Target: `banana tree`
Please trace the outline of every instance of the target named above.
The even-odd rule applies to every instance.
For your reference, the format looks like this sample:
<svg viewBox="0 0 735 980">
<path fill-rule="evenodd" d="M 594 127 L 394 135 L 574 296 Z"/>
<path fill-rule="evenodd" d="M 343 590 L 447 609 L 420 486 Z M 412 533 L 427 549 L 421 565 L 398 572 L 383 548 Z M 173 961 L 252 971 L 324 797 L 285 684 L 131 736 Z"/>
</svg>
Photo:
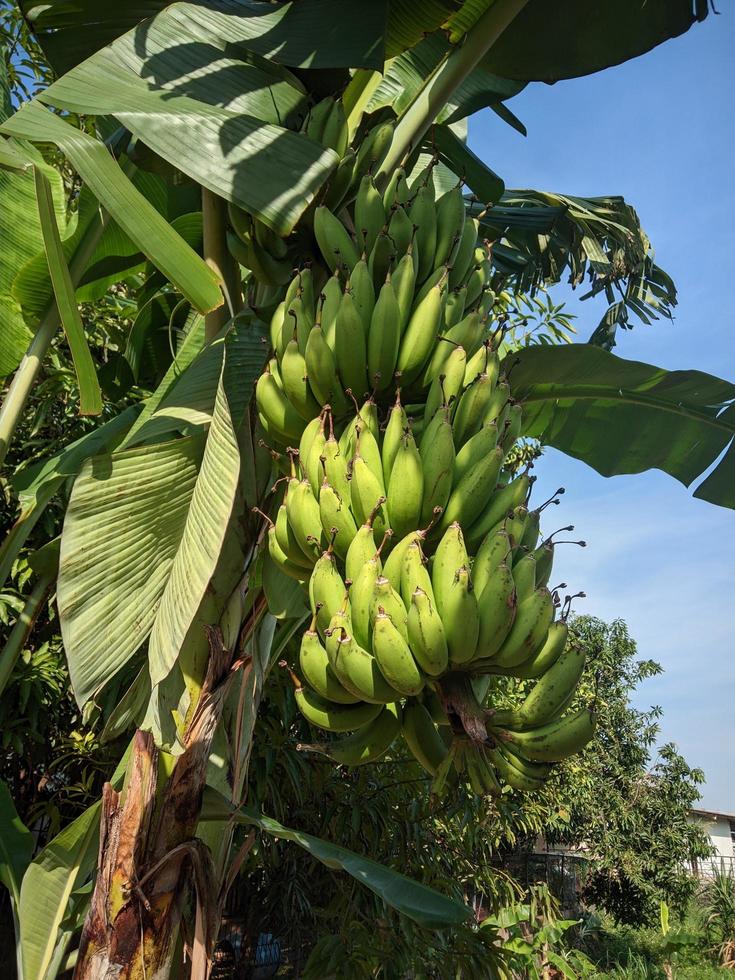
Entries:
<svg viewBox="0 0 735 980">
<path fill-rule="evenodd" d="M 461 121 L 486 107 L 511 125 L 522 126 L 505 103 L 528 83 L 582 75 L 641 54 L 707 16 L 707 2 L 626 3 L 594 16 L 576 0 L 551 13 L 540 0 L 414 4 L 307 0 L 266 5 L 237 1 L 119 3 L 109 12 L 22 0 L 22 10 L 59 78 L 3 122 L 0 149 L 4 231 L 8 232 L 0 289 L 4 318 L 0 355 L 9 383 L 0 412 L 0 454 L 4 456 L 53 339 L 62 328 L 74 358 L 83 413 L 100 414 L 105 386 L 92 367 L 77 304 L 122 281 L 133 289 L 137 308 L 129 344 L 114 363 L 116 382 L 131 385 L 142 374 L 154 331 L 179 323 L 179 346 L 146 402 L 97 428 L 54 458 L 25 471 L 15 487 L 22 511 L 0 548 L 4 575 L 49 501 L 72 484 L 57 562 L 39 560 L 38 583 L 3 659 L 11 662 L 47 594 L 55 587 L 73 691 L 80 707 L 117 691 L 104 725 L 109 739 L 136 732 L 101 801 L 37 854 L 23 874 L 13 865 L 22 977 L 50 978 L 74 961 L 77 977 L 180 975 L 183 948 L 191 953 L 191 976 L 206 977 L 225 896 L 242 860 L 235 833 L 241 824 L 294 841 L 329 866 L 345 870 L 418 923 L 432 928 L 464 921 L 470 910 L 357 856 L 245 809 L 250 742 L 263 684 L 306 614 L 296 588 L 272 576 L 262 559 L 265 530 L 257 513 L 272 510 L 273 459 L 252 396 L 272 348 L 268 326 L 294 270 L 313 263 L 320 207 L 341 208 L 367 173 L 383 191 L 398 171 L 419 175 L 430 165 L 437 187 L 465 183 L 464 205 L 487 243 L 496 292 L 591 275 L 591 293 L 606 291 L 610 306 L 595 340 L 607 346 L 627 315 L 670 315 L 675 286 L 655 263 L 634 212 L 624 201 L 513 191 L 466 147 Z M 608 474 L 658 467 L 689 484 L 732 443 L 734 385 L 690 371 L 676 374 L 622 361 L 597 345 L 507 350 L 506 367 L 523 398 L 523 432 L 570 452 Z M 38 149 L 52 144 L 63 155 L 82 185 L 73 214 L 67 217 L 59 177 Z M 696 493 L 732 507 L 732 448 Z M 611 420 L 623 428 L 618 442 L 606 437 Z M 69 113 L 89 120 L 83 128 L 71 125 Z"/>
</svg>

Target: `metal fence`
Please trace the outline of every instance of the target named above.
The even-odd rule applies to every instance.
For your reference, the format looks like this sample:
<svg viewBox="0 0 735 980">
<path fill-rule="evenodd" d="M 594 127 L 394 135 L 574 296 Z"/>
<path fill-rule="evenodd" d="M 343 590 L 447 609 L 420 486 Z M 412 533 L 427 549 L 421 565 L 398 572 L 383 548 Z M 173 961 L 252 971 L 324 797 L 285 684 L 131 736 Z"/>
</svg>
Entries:
<svg viewBox="0 0 735 980">
<path fill-rule="evenodd" d="M 587 860 L 582 856 L 565 853 L 542 852 L 534 853 L 515 853 L 504 858 L 503 867 L 511 873 L 519 883 L 527 887 L 538 882 L 545 882 L 551 892 L 557 899 L 565 912 L 576 912 L 580 907 L 580 898 L 586 874 Z"/>
<path fill-rule="evenodd" d="M 702 859 L 698 859 L 692 862 L 692 871 L 699 879 L 709 879 L 713 878 L 717 875 L 726 875 L 731 877 L 735 877 L 735 856 L 713 856 L 713 857 Z"/>
</svg>

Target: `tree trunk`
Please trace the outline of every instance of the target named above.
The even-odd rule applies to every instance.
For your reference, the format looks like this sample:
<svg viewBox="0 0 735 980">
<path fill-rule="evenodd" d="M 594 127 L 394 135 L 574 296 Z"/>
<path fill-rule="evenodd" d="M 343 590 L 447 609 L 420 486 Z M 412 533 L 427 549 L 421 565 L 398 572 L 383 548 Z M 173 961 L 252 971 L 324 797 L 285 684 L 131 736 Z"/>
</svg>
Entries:
<svg viewBox="0 0 735 980">
<path fill-rule="evenodd" d="M 179 757 L 163 792 L 157 794 L 158 754 L 150 734 L 137 731 L 134 740 L 127 787 L 121 795 L 106 784 L 103 796 L 98 874 L 81 940 L 74 980 L 163 980 L 175 972 L 174 956 L 179 945 L 183 914 L 188 903 L 196 898 L 197 912 L 194 933 L 183 941 L 206 971 L 214 940 L 217 897 L 211 855 L 203 843 L 194 837 L 199 817 L 211 744 L 231 677 L 231 652 L 225 648 L 218 628 L 209 630 L 210 660 L 199 703 L 184 736 L 185 751 Z"/>
</svg>

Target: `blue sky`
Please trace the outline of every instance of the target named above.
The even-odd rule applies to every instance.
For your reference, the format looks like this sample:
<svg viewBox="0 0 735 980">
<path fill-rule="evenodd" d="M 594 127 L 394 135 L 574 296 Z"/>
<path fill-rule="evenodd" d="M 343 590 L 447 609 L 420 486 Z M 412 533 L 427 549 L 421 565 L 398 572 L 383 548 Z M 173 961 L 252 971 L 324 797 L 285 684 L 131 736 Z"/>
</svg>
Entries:
<svg viewBox="0 0 735 980">
<path fill-rule="evenodd" d="M 621 194 L 636 208 L 655 249 L 657 261 L 673 276 L 680 293 L 674 324 L 665 319 L 618 335 L 616 354 L 673 369 L 695 368 L 735 380 L 735 306 L 733 299 L 735 224 L 735 112 L 735 12 L 722 4 L 723 13 L 636 60 L 584 79 L 529 87 L 509 104 L 529 129 L 525 140 L 488 110 L 472 118 L 469 145 L 513 187 L 529 187 L 582 195 Z M 608 619 L 625 619 L 642 657 L 659 660 L 666 673 L 643 684 L 635 703 L 663 707 L 661 741 L 674 741 L 688 760 L 706 771 L 703 805 L 735 813 L 735 608 L 731 607 L 735 561 L 735 513 L 695 500 L 684 486 L 659 472 L 605 479 L 582 464 L 551 449 L 538 466 L 535 498 L 541 502 L 560 484 L 568 488 L 562 504 L 553 513 L 554 526 L 574 522 L 588 549 L 559 548 L 555 576 L 589 595 L 575 609 Z M 604 299 L 579 303 L 565 287 L 556 291 L 576 314 L 579 339 L 586 340 L 602 314 Z"/>
</svg>

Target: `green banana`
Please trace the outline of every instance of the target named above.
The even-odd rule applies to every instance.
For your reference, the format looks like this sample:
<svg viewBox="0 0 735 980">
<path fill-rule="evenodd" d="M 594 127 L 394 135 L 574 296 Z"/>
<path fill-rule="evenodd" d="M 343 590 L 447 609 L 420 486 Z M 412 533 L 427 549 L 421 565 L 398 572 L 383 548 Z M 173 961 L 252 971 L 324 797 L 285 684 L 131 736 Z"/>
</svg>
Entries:
<svg viewBox="0 0 735 980">
<path fill-rule="evenodd" d="M 390 580 L 385 575 L 381 575 L 376 579 L 370 606 L 370 620 L 373 627 L 376 619 L 381 612 L 389 616 L 393 624 L 405 641 L 407 637 L 407 609 L 399 593 L 393 586 Z"/>
<path fill-rule="evenodd" d="M 441 600 L 437 597 L 437 607 L 444 625 L 449 653 L 450 664 L 465 664 L 471 661 L 476 655 L 480 624 L 478 602 L 473 590 L 468 566 L 462 566 L 458 570 L 448 592 L 443 593 Z"/>
<path fill-rule="evenodd" d="M 547 725 L 525 732 L 512 732 L 501 729 L 498 734 L 518 755 L 533 762 L 554 762 L 562 760 L 581 751 L 594 735 L 596 723 L 595 713 L 586 707 L 571 715 L 564 716 Z"/>
<path fill-rule="evenodd" d="M 389 412 L 388 419 L 383 439 L 382 450 L 382 461 L 384 485 L 388 486 L 394 461 L 402 440 L 404 431 L 408 428 L 408 418 L 400 400 L 400 392 L 396 392 L 396 399 Z"/>
<path fill-rule="evenodd" d="M 504 560 L 496 565 L 478 597 L 480 624 L 477 651 L 477 660 L 492 660 L 502 647 L 512 628 L 517 613 L 517 603 L 513 576 L 510 568 Z"/>
<path fill-rule="evenodd" d="M 410 385 L 419 375 L 436 342 L 442 311 L 442 285 L 436 284 L 427 294 L 412 313 L 402 338 L 397 365 L 402 385 Z"/>
<path fill-rule="evenodd" d="M 512 667 L 522 663 L 535 653 L 546 641 L 548 632 L 554 617 L 554 603 L 550 592 L 546 589 L 536 589 L 523 603 L 519 604 L 513 626 L 500 649 L 493 659 L 493 663 L 500 667 Z"/>
<path fill-rule="evenodd" d="M 311 486 L 314 495 L 318 498 L 322 481 L 321 477 L 322 471 L 321 459 L 326 445 L 326 439 L 324 433 L 326 420 L 323 413 L 316 417 L 319 422 L 319 428 L 314 437 L 308 440 L 301 439 L 299 451 L 299 459 L 303 470 Z"/>
<path fill-rule="evenodd" d="M 443 618 L 442 611 L 460 568 L 469 566 L 469 559 L 460 525 L 455 523 L 450 526 L 444 533 L 433 557 L 432 582 L 437 609 Z"/>
<path fill-rule="evenodd" d="M 368 258 L 368 265 L 374 288 L 377 292 L 385 280 L 392 266 L 395 255 L 394 244 L 387 231 L 383 230 L 378 236 Z"/>
<path fill-rule="evenodd" d="M 427 424 L 431 420 L 442 405 L 448 405 L 453 412 L 456 400 L 462 391 L 466 366 L 467 355 L 463 347 L 457 346 L 450 354 L 444 366 L 443 371 L 431 384 L 427 397 L 424 415 L 424 419 Z"/>
<path fill-rule="evenodd" d="M 402 336 L 408 323 L 412 311 L 416 276 L 414 259 L 413 244 L 410 244 L 406 253 L 399 261 L 392 275 L 392 283 L 395 293 L 400 314 L 399 321 L 400 332 Z"/>
<path fill-rule="evenodd" d="M 314 618 L 310 627 L 303 635 L 300 646 L 299 663 L 302 674 L 308 685 L 321 697 L 328 701 L 346 704 L 353 704 L 360 700 L 344 688 L 335 675 L 330 665 L 326 651 L 321 643 L 316 627 Z"/>
<path fill-rule="evenodd" d="M 448 329 L 443 330 L 440 336 L 440 340 L 424 373 L 423 379 L 424 385 L 428 385 L 442 373 L 446 372 L 446 363 L 453 345 L 464 347 L 468 359 L 472 357 L 481 346 L 484 334 L 484 324 L 483 319 L 478 312 L 472 311 L 453 325 L 447 324 Z M 447 296 L 447 302 L 452 294 Z"/>
<path fill-rule="evenodd" d="M 337 741 L 309 746 L 301 745 L 297 748 L 321 752 L 330 757 L 335 764 L 354 767 L 374 762 L 385 754 L 393 743 L 401 730 L 401 710 L 399 705 L 388 703 L 373 721 L 361 729 Z"/>
<path fill-rule="evenodd" d="M 495 383 L 492 378 L 487 372 L 483 372 L 465 389 L 458 402 L 453 422 L 456 445 L 461 446 L 479 431 L 487 417 L 487 412 L 495 391 Z"/>
<path fill-rule="evenodd" d="M 416 589 L 423 591 L 433 600 L 434 598 L 431 577 L 427 569 L 420 541 L 415 539 L 410 542 L 405 550 L 400 572 L 400 594 L 406 609 L 410 610 L 412 597 Z"/>
<path fill-rule="evenodd" d="M 533 554 L 526 554 L 518 561 L 513 566 L 513 575 L 518 603 L 521 604 L 534 592 L 537 586 L 536 579 L 536 561 Z"/>
<path fill-rule="evenodd" d="M 397 299 L 392 284 L 390 274 L 388 274 L 375 304 L 370 322 L 367 347 L 368 371 L 369 380 L 378 392 L 383 391 L 392 384 L 401 340 L 400 327 L 400 312 Z"/>
<path fill-rule="evenodd" d="M 419 258 L 417 274 L 417 282 L 422 283 L 433 269 L 437 238 L 437 219 L 433 188 L 426 184 L 418 188 L 409 208 L 409 217 L 416 230 L 415 240 Z"/>
<path fill-rule="evenodd" d="M 256 385 L 256 404 L 259 412 L 265 421 L 268 432 L 275 436 L 285 445 L 298 443 L 306 422 L 293 407 L 277 384 L 271 371 L 266 371 L 260 376 Z"/>
<path fill-rule="evenodd" d="M 400 583 L 402 576 L 403 563 L 408 549 L 412 543 L 417 542 L 420 544 L 425 540 L 426 535 L 424 531 L 416 530 L 411 532 L 398 542 L 392 549 L 384 564 L 383 572 L 386 578 L 393 582 Z"/>
<path fill-rule="evenodd" d="M 454 473 L 455 479 L 453 485 L 457 486 L 477 463 L 493 453 L 496 448 L 498 435 L 496 424 L 488 424 L 481 427 L 461 448 L 457 454 L 455 464 Z"/>
<path fill-rule="evenodd" d="M 402 733 L 408 747 L 417 760 L 427 772 L 434 776 L 446 757 L 448 749 L 440 735 L 430 713 L 423 704 L 415 700 L 410 700 L 406 705 L 403 712 Z"/>
<path fill-rule="evenodd" d="M 470 526 L 481 513 L 496 486 L 503 459 L 503 450 L 497 446 L 486 456 L 476 461 L 460 479 L 451 494 L 439 525 L 440 531 L 455 521 L 465 526 Z"/>
<path fill-rule="evenodd" d="M 335 646 L 331 663 L 334 671 L 344 688 L 371 704 L 385 704 L 398 702 L 402 696 L 385 679 L 373 654 L 358 644 L 356 640 L 345 632 Z"/>
<path fill-rule="evenodd" d="M 511 550 L 511 544 L 510 539 L 503 526 L 488 534 L 483 540 L 472 564 L 472 574 L 477 594 L 481 597 L 486 586 L 498 565 L 509 558 Z"/>
<path fill-rule="evenodd" d="M 460 184 L 439 197 L 436 207 L 436 243 L 434 257 L 434 267 L 445 264 L 451 265 L 456 254 L 462 235 L 465 222 L 465 205 Z"/>
<path fill-rule="evenodd" d="M 319 496 L 319 506 L 322 525 L 325 536 L 329 536 L 332 532 L 336 531 L 334 538 L 334 551 L 345 562 L 351 544 L 357 535 L 358 529 L 349 507 L 339 496 L 336 491 L 325 478 L 321 486 Z"/>
<path fill-rule="evenodd" d="M 473 218 L 465 221 L 457 248 L 454 255 L 449 275 L 450 288 L 455 289 L 465 282 L 473 264 L 475 250 L 479 233 L 479 222 Z"/>
<path fill-rule="evenodd" d="M 337 568 L 337 564 L 333 552 L 328 549 L 320 557 L 315 564 L 309 580 L 309 593 L 311 612 L 316 618 L 316 624 L 322 636 L 329 627 L 333 616 L 342 608 L 346 591 L 345 584 Z"/>
<path fill-rule="evenodd" d="M 314 212 L 314 232 L 316 240 L 325 262 L 332 273 L 340 266 L 346 265 L 350 271 L 355 267 L 360 257 L 353 241 L 342 222 L 327 208 L 319 205 Z"/>
<path fill-rule="evenodd" d="M 305 578 L 314 566 L 314 558 L 305 554 L 299 545 L 287 517 L 287 506 L 283 502 L 278 509 L 275 524 L 275 534 L 276 540 L 281 550 L 291 562 L 306 570 Z"/>
<path fill-rule="evenodd" d="M 273 562 L 280 570 L 291 578 L 301 582 L 308 578 L 310 573 L 301 566 L 291 561 L 282 550 L 275 535 L 275 526 L 270 526 L 268 533 L 268 547 L 269 555 Z"/>
<path fill-rule="evenodd" d="M 420 668 L 429 676 L 438 677 L 447 670 L 449 656 L 447 642 L 442 620 L 437 611 L 429 594 L 418 586 L 412 594 L 407 620 L 407 632 L 409 647 Z"/>
<path fill-rule="evenodd" d="M 326 282 L 321 295 L 321 324 L 325 340 L 333 353 L 336 348 L 336 320 L 343 294 L 339 273 L 336 271 Z"/>
<path fill-rule="evenodd" d="M 506 783 L 514 789 L 524 792 L 538 791 L 544 787 L 545 783 L 544 779 L 540 777 L 533 777 L 526 775 L 511 762 L 506 754 L 497 747 L 488 750 L 488 754 L 497 771 Z"/>
<path fill-rule="evenodd" d="M 459 288 L 451 287 L 447 294 L 445 309 L 445 322 L 447 331 L 453 327 L 462 320 L 465 310 L 465 305 L 466 289 L 463 287 Z M 450 268 L 449 277 L 450 282 L 452 275 L 452 271 Z"/>
<path fill-rule="evenodd" d="M 340 379 L 345 389 L 350 389 L 354 397 L 361 397 L 369 388 L 366 369 L 366 339 L 361 316 L 349 291 L 346 291 L 343 295 L 336 321 L 335 356 Z"/>
<path fill-rule="evenodd" d="M 348 458 L 341 450 L 332 430 L 325 443 L 322 459 L 325 474 L 327 480 L 342 501 L 350 502 L 350 485 L 348 477 Z"/>
<path fill-rule="evenodd" d="M 358 183 L 361 177 L 369 171 L 375 173 L 379 165 L 387 153 L 393 139 L 394 121 L 387 120 L 374 126 L 361 141 L 356 157 L 353 178 L 353 184 Z"/>
<path fill-rule="evenodd" d="M 368 336 L 372 314 L 375 306 L 376 298 L 371 274 L 366 260 L 362 257 L 352 271 L 346 287 L 351 294 L 354 304 L 360 315 L 363 329 L 366 339 Z"/>
<path fill-rule="evenodd" d="M 563 620 L 552 623 L 549 629 L 546 642 L 534 655 L 517 666 L 505 669 L 498 669 L 496 673 L 505 673 L 521 679 L 542 677 L 558 660 L 565 648 L 568 636 L 568 626 Z"/>
<path fill-rule="evenodd" d="M 383 675 L 390 684 L 403 695 L 408 696 L 419 694 L 424 685 L 424 678 L 419 669 L 406 641 L 389 615 L 379 608 L 373 622 L 372 642 L 374 655 Z"/>
<path fill-rule="evenodd" d="M 317 322 L 310 332 L 307 342 L 305 354 L 306 375 L 311 389 L 316 400 L 320 405 L 330 405 L 337 416 L 345 414 L 348 404 L 339 382 L 335 357 L 326 339 L 321 325 Z"/>
<path fill-rule="evenodd" d="M 444 509 L 449 499 L 454 478 L 455 456 L 455 447 L 452 427 L 448 409 L 439 410 L 426 427 L 419 446 L 424 479 L 424 492 L 419 523 L 426 526 L 433 516 L 436 507 Z"/>
<path fill-rule="evenodd" d="M 303 418 L 308 421 L 319 415 L 320 406 L 312 394 L 306 374 L 306 365 L 305 360 L 299 349 L 298 343 L 295 337 L 287 345 L 280 367 L 284 386 L 284 393 L 289 401 Z"/>
<path fill-rule="evenodd" d="M 350 494 L 351 508 L 356 521 L 362 524 L 367 523 L 369 517 L 377 508 L 377 512 L 373 518 L 373 529 L 376 536 L 380 537 L 390 525 L 389 515 L 385 501 L 385 493 L 381 478 L 376 475 L 361 455 L 357 454 L 352 459 L 351 467 Z"/>
<path fill-rule="evenodd" d="M 295 538 L 305 555 L 313 555 L 315 560 L 319 557 L 323 549 L 324 540 L 318 502 L 312 491 L 309 481 L 305 479 L 299 481 L 291 481 L 286 499 L 287 516 Z"/>
<path fill-rule="evenodd" d="M 420 521 L 424 491 L 424 477 L 420 455 L 411 432 L 407 429 L 404 433 L 391 469 L 387 495 L 390 502 L 390 518 L 391 526 L 397 536 L 401 538 L 411 531 L 417 529 Z"/>
<path fill-rule="evenodd" d="M 282 364 L 288 344 L 295 337 L 298 349 L 301 353 L 305 352 L 308 336 L 314 324 L 313 307 L 309 307 L 305 304 L 300 291 L 287 306 L 283 321 L 280 360 Z"/>
<path fill-rule="evenodd" d="M 413 237 L 413 225 L 404 207 L 398 204 L 393 210 L 388 225 L 388 234 L 394 245 L 394 250 L 397 255 L 402 256 L 406 254 Z"/>
<path fill-rule="evenodd" d="M 354 205 L 354 222 L 358 237 L 365 252 L 370 253 L 381 230 L 387 222 L 386 213 L 380 193 L 376 189 L 372 175 L 367 174 L 361 178 Z"/>
<path fill-rule="evenodd" d="M 295 688 L 295 698 L 297 706 L 302 714 L 310 724 L 328 731 L 337 732 L 349 732 L 362 728 L 374 720 L 382 710 L 382 706 L 370 704 L 364 702 L 350 705 L 339 704 L 328 701 L 309 689 L 300 685 Z"/>
<path fill-rule="evenodd" d="M 474 549 L 485 536 L 489 532 L 512 511 L 526 500 L 530 484 L 528 474 L 522 474 L 507 485 L 496 491 L 485 510 L 471 526 L 467 533 L 468 545 Z"/>
<path fill-rule="evenodd" d="M 377 555 L 377 560 L 378 573 L 383 568 L 380 559 L 380 550 L 376 553 L 375 533 L 373 526 L 373 521 L 377 512 L 377 508 L 369 516 L 367 521 L 361 525 L 349 546 L 345 562 L 346 577 L 348 581 L 355 582 L 364 565 Z M 378 506 L 382 506 L 383 499 L 381 497 Z"/>
<path fill-rule="evenodd" d="M 559 657 L 555 663 L 537 682 L 518 710 L 523 727 L 537 728 L 550 722 L 559 714 L 570 701 L 574 694 L 585 664 L 585 653 L 579 646 L 570 645 Z"/>
</svg>

